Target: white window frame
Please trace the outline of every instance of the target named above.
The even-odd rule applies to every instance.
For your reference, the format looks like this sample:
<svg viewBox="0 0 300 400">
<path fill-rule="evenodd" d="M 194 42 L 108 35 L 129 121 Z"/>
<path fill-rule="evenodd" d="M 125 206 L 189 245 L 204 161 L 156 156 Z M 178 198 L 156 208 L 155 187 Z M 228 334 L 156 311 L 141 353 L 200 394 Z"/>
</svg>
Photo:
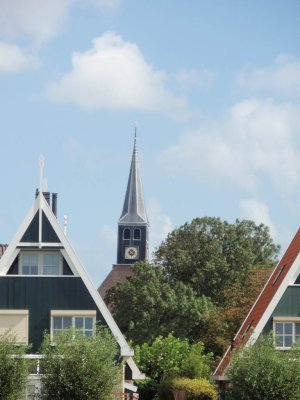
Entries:
<svg viewBox="0 0 300 400">
<path fill-rule="evenodd" d="M 295 324 L 300 324 L 300 317 L 273 317 L 273 332 L 274 342 L 277 349 L 286 350 L 290 349 L 292 347 L 290 346 L 278 346 L 276 341 L 276 337 L 279 336 L 292 336 L 292 343 L 293 345 L 296 341 L 296 334 Z M 290 334 L 284 334 L 280 335 L 276 334 L 276 323 L 283 323 L 283 324 L 287 323 L 291 323 L 292 325 L 292 333 Z M 300 335 L 297 335 L 298 336 L 297 341 L 300 343 Z"/>
<path fill-rule="evenodd" d="M 75 328 L 75 318 L 78 317 L 84 317 L 82 318 L 88 317 L 92 318 L 92 325 L 93 335 L 95 334 L 96 318 L 96 310 L 51 310 L 50 334 L 51 340 L 52 341 L 54 340 L 55 336 L 53 333 L 54 329 L 54 317 L 71 317 L 72 319 L 72 328 Z"/>
<path fill-rule="evenodd" d="M 61 253 L 62 252 L 52 251 L 40 251 L 36 252 L 30 251 L 21 251 L 19 255 L 18 266 L 18 274 L 24 276 L 59 276 L 63 275 L 63 257 Z M 24 255 L 33 255 L 38 256 L 38 273 L 36 274 L 23 274 L 23 269 L 22 271 L 23 264 L 22 259 Z M 55 254 L 59 256 L 59 270 L 58 274 L 44 274 L 44 255 L 49 255 L 47 254 L 51 255 Z"/>
<path fill-rule="evenodd" d="M 28 345 L 29 327 L 29 310 L 15 309 L 1 309 L 0 312 L 0 317 L 11 317 L 9 316 L 15 317 L 19 316 L 21 317 L 25 317 L 25 333 L 24 331 L 25 336 L 25 340 L 17 340 L 21 338 L 19 338 L 14 326 L 9 326 L 7 330 L 11 330 L 9 331 L 14 335 L 16 335 L 16 343 L 21 345 L 23 344 Z"/>
</svg>

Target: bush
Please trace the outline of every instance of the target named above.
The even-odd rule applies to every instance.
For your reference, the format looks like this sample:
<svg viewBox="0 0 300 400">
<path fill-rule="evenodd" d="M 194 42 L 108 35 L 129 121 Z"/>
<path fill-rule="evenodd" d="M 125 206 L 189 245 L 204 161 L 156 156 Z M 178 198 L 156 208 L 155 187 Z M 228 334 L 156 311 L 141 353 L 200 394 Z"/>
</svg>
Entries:
<svg viewBox="0 0 300 400">
<path fill-rule="evenodd" d="M 41 348 L 41 352 L 44 356 L 42 362 L 42 366 L 44 373 L 42 377 L 42 389 L 41 398 L 44 400 L 104 400 L 111 399 L 111 394 L 115 391 L 119 391 L 119 387 L 121 380 L 120 367 L 117 362 L 118 350 L 115 339 L 106 328 L 102 328 L 98 327 L 95 335 L 90 337 L 84 336 L 79 332 L 73 329 L 62 331 L 55 337 L 55 346 L 51 341 L 50 335 L 46 334 Z"/>
<path fill-rule="evenodd" d="M 173 390 L 184 389 L 186 394 L 186 400 L 217 400 L 217 392 L 214 385 L 207 380 L 203 378 L 198 379 L 182 378 L 175 378 L 172 383 Z"/>
<path fill-rule="evenodd" d="M 263 399 L 274 400 L 300 400 L 300 350 L 297 346 L 289 350 L 277 350 L 274 346 L 274 340 L 272 336 L 264 336 L 262 335 L 252 347 L 244 348 L 242 352 L 236 351 L 228 371 L 228 375 L 232 383 L 232 387 L 226 398 L 233 400 L 259 400 Z"/>
<path fill-rule="evenodd" d="M 26 389 L 27 377 L 28 373 L 27 368 L 27 362 L 23 356 L 28 348 L 27 346 L 16 345 L 16 337 L 9 331 L 0 336 L 0 400 L 16 400 L 20 398 Z M 14 357 L 10 356 L 14 355 Z"/>
</svg>

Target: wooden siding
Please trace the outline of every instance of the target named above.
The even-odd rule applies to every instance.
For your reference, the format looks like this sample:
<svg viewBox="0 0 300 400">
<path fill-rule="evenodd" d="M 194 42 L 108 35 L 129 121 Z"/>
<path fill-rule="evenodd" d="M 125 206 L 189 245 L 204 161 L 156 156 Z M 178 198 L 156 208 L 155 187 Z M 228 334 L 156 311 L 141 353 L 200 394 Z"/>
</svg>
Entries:
<svg viewBox="0 0 300 400">
<path fill-rule="evenodd" d="M 267 333 L 273 330 L 273 317 L 288 317 L 300 317 L 300 285 L 298 286 L 289 286 L 286 290 L 284 294 L 279 302 L 272 315 L 265 326 L 263 330 L 264 333 Z"/>
<path fill-rule="evenodd" d="M 5 276 L 0 278 L 0 309 L 29 309 L 29 341 L 32 345 L 31 352 L 37 352 L 43 339 L 43 332 L 50 329 L 50 311 L 54 309 L 59 310 L 97 310 L 97 320 L 104 324 L 106 324 L 95 303 L 80 277 L 25 277 Z"/>
<path fill-rule="evenodd" d="M 35 243 L 39 242 L 39 211 L 37 211 L 35 215 L 23 236 L 21 239 L 21 242 L 28 242 Z M 44 212 L 43 210 L 42 215 L 42 242 L 47 243 L 59 243 L 60 241 Z"/>
</svg>

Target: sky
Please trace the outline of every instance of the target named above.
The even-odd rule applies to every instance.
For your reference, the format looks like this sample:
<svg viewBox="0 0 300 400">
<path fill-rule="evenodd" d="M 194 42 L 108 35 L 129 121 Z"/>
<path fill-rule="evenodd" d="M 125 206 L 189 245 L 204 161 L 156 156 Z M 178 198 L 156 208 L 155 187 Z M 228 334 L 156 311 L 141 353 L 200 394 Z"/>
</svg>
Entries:
<svg viewBox="0 0 300 400">
<path fill-rule="evenodd" d="M 152 253 L 170 231 L 197 217 L 210 216 L 231 222 L 244 218 L 268 225 L 275 241 L 285 250 L 299 226 L 300 218 L 300 2 L 296 0 L 209 0 L 165 0 L 161 1 L 131 0 L 0 0 L 0 159 L 1 181 L 0 212 L 0 243 L 9 243 L 33 203 L 35 190 L 39 185 L 39 155 L 45 157 L 44 176 L 49 191 L 58 193 L 58 219 L 62 226 L 65 214 L 68 219 L 67 235 L 77 254 L 97 288 L 116 261 L 116 246 L 117 222 L 122 210 L 131 159 L 135 126 L 137 126 L 137 144 L 146 205 L 150 223 L 150 249 Z"/>
</svg>

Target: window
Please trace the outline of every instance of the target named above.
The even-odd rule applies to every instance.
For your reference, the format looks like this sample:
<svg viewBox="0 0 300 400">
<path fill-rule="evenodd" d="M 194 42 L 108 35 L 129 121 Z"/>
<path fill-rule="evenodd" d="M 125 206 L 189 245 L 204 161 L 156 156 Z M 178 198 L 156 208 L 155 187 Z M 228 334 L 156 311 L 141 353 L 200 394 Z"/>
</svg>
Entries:
<svg viewBox="0 0 300 400">
<path fill-rule="evenodd" d="M 139 228 L 135 228 L 137 229 L 134 229 L 134 239 L 136 240 L 140 240 L 141 238 L 141 230 Z"/>
<path fill-rule="evenodd" d="M 77 310 L 73 311 L 65 310 L 51 310 L 51 332 L 52 336 L 58 335 L 57 333 L 66 329 L 73 328 L 81 332 L 86 336 L 92 336 L 94 332 L 95 323 L 96 319 L 96 311 L 92 310 Z"/>
<path fill-rule="evenodd" d="M 36 254 L 22 254 L 22 258 L 21 271 L 22 275 L 37 275 L 38 273 L 38 255 Z"/>
<path fill-rule="evenodd" d="M 32 253 L 24 251 L 20 253 L 19 262 L 19 275 L 62 275 L 63 268 L 62 267 L 63 262 L 62 255 L 58 252 L 40 252 Z"/>
<path fill-rule="evenodd" d="M 124 229 L 123 234 L 123 239 L 130 239 L 131 237 L 131 233 L 129 228 L 125 228 L 127 229 Z"/>
<path fill-rule="evenodd" d="M 37 398 L 36 395 L 35 385 L 33 384 L 28 384 L 26 390 L 26 392 L 23 399 L 26 400 L 35 400 Z"/>
<path fill-rule="evenodd" d="M 6 310 L 0 310 L 0 334 L 3 334 L 9 330 L 16 336 L 17 343 L 22 344 L 28 344 L 28 310 L 16 310 L 8 309 Z"/>
<path fill-rule="evenodd" d="M 299 322 L 295 321 L 278 321 L 274 322 L 274 331 L 275 343 L 277 347 L 282 348 L 290 348 L 295 341 L 300 342 L 300 319 Z"/>
</svg>

